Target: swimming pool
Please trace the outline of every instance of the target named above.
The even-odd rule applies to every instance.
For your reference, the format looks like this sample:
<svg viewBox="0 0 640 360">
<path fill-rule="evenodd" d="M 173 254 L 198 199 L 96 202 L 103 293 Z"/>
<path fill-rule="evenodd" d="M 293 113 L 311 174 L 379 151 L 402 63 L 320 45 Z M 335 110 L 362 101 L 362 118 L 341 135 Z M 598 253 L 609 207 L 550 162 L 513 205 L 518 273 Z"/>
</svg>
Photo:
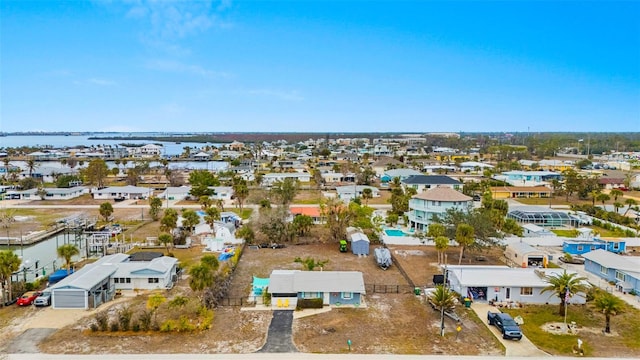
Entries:
<svg viewBox="0 0 640 360">
<path fill-rule="evenodd" d="M 197 210 L 196 212 L 200 217 L 204 217 L 206 214 L 206 212 L 202 210 Z"/>
<path fill-rule="evenodd" d="M 389 236 L 407 236 L 402 230 L 394 229 L 385 229 L 384 232 Z"/>
</svg>

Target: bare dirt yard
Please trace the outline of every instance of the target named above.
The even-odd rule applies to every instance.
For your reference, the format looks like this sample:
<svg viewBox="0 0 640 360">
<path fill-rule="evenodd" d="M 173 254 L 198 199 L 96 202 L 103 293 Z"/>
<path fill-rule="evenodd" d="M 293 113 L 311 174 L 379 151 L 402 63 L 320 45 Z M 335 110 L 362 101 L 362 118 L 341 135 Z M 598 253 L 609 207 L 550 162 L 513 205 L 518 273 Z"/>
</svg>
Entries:
<svg viewBox="0 0 640 360">
<path fill-rule="evenodd" d="M 346 340 L 352 340 L 352 352 L 372 354 L 473 354 L 501 356 L 504 352 L 503 348 L 475 315 L 460 306 L 457 311 L 462 320 L 462 331 L 456 336 L 455 323 L 447 318 L 445 322 L 445 337 L 440 337 L 440 314 L 426 305 L 423 296 L 414 295 L 405 278 L 395 266 L 385 271 L 378 268 L 372 256 L 359 257 L 349 253 L 340 253 L 336 244 L 309 244 L 305 245 L 290 245 L 282 249 L 264 249 L 246 248 L 234 275 L 229 299 L 241 299 L 245 305 L 251 286 L 252 276 L 267 277 L 273 269 L 302 269 L 301 265 L 293 261 L 297 257 L 311 257 L 318 260 L 329 260 L 323 270 L 357 270 L 363 272 L 368 291 L 362 308 L 334 308 L 328 312 L 295 319 L 293 325 L 293 342 L 301 352 L 340 353 L 348 351 Z M 239 306 L 225 306 L 215 309 L 211 329 L 184 333 L 142 332 L 92 332 L 89 327 L 96 319 L 87 311 L 87 316 L 72 324 L 60 329 L 39 344 L 40 351 L 50 353 L 247 353 L 257 351 L 265 342 L 272 311 L 252 309 L 250 304 L 246 309 Z M 436 257 L 432 247 L 418 247 L 424 254 L 410 252 L 400 255 L 406 272 L 414 279 L 430 279 L 427 271 Z M 24 316 L 30 316 L 22 309 L 16 309 L 25 312 L 4 320 L 3 327 L 13 337 L 19 336 Z M 195 297 L 184 278 L 177 287 L 167 292 L 167 298 L 178 292 L 190 297 Z M 123 303 L 135 306 L 145 302 L 146 295 L 137 295 Z M 385 285 L 377 288 L 376 292 L 370 291 L 372 284 Z M 121 301 L 113 307 L 122 306 Z M 105 304 L 105 311 L 111 304 Z"/>
</svg>

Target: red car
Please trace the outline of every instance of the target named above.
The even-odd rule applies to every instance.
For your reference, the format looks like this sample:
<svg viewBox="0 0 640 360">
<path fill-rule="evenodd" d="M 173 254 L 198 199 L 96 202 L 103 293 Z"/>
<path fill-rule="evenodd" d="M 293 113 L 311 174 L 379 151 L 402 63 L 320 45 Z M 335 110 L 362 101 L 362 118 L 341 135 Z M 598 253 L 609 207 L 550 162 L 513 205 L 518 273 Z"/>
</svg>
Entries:
<svg viewBox="0 0 640 360">
<path fill-rule="evenodd" d="M 26 306 L 31 305 L 36 298 L 41 295 L 41 292 L 35 291 L 28 291 L 30 292 L 25 292 L 17 301 L 17 305 L 22 306 Z"/>
</svg>

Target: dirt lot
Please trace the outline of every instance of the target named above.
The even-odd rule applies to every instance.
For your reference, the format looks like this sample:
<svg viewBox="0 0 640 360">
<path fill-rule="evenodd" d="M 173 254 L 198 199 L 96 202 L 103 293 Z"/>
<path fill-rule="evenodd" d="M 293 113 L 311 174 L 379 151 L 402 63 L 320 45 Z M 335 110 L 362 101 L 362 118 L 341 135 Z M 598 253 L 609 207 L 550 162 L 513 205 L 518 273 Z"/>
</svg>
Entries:
<svg viewBox="0 0 640 360">
<path fill-rule="evenodd" d="M 294 258 L 310 256 L 318 260 L 329 260 L 324 270 L 362 270 L 366 284 L 388 285 L 382 289 L 400 289 L 400 293 L 368 293 L 365 299 L 366 307 L 356 309 L 338 308 L 328 312 L 294 320 L 293 329 L 293 340 L 300 351 L 323 353 L 347 352 L 346 339 L 353 340 L 352 353 L 446 354 L 465 354 L 502 355 L 502 348 L 475 315 L 462 309 L 458 310 L 463 320 L 463 328 L 457 341 L 454 322 L 446 320 L 446 337 L 439 337 L 439 314 L 424 304 L 424 298 L 412 294 L 405 279 L 394 265 L 387 272 L 378 268 L 372 256 L 360 258 L 349 253 L 340 253 L 335 244 L 313 244 L 309 245 L 291 245 L 283 249 L 246 249 L 234 276 L 230 298 L 247 298 L 253 275 L 265 277 L 274 269 L 300 269 L 301 265 L 294 262 Z M 271 316 L 271 311 L 257 310 L 242 311 L 238 306 L 226 306 L 216 309 L 212 329 L 195 333 L 176 334 L 156 333 L 93 333 L 88 329 L 94 318 L 90 315 L 56 332 L 40 344 L 40 351 L 51 353 L 246 353 L 258 350 L 264 342 Z M 394 248 L 406 271 L 415 279 L 430 279 L 431 267 L 430 261 L 437 258 L 431 247 L 420 247 L 421 252 L 411 252 L 407 249 Z M 20 324 L 32 309 L 15 309 L 24 312 L 5 320 L 3 327 L 11 337 L 18 336 L 21 329 Z M 184 279 L 181 284 L 171 291 L 190 292 Z M 133 303 L 142 301 L 140 296 L 129 301 Z"/>
</svg>

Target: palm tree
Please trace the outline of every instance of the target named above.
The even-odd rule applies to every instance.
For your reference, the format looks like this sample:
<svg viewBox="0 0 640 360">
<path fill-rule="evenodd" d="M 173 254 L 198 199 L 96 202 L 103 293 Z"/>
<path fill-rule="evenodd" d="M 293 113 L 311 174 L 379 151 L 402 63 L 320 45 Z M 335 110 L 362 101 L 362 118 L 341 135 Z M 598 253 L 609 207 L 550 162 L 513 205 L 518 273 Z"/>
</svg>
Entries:
<svg viewBox="0 0 640 360">
<path fill-rule="evenodd" d="M 213 283 L 215 279 L 215 275 L 210 266 L 204 263 L 199 264 L 194 266 L 189 270 L 190 279 L 189 277 L 189 285 L 192 290 L 198 292 L 210 287 Z"/>
<path fill-rule="evenodd" d="M 204 221 L 209 225 L 213 233 L 214 231 L 214 225 L 215 221 L 220 219 L 220 211 L 215 207 L 210 207 L 205 210 L 205 212 Z"/>
<path fill-rule="evenodd" d="M 621 190 L 617 189 L 613 189 L 610 191 L 610 195 L 613 196 L 615 202 L 616 201 L 617 201 L 619 197 L 625 196 L 624 195 L 624 194 Z"/>
<path fill-rule="evenodd" d="M 603 206 L 604 206 L 606 202 L 610 200 L 610 196 L 607 194 L 601 193 L 597 195 L 596 200 L 602 202 Z"/>
<path fill-rule="evenodd" d="M 71 260 L 73 256 L 79 255 L 79 250 L 75 245 L 71 244 L 65 244 L 57 248 L 57 252 L 58 256 L 64 259 L 65 261 L 67 272 L 68 273 L 70 272 Z"/>
<path fill-rule="evenodd" d="M 614 209 L 616 213 L 620 210 L 619 209 L 623 207 L 623 204 L 619 202 L 618 203 L 617 201 L 613 203 Z"/>
<path fill-rule="evenodd" d="M 173 243 L 173 237 L 171 234 L 164 232 L 158 236 L 158 241 L 166 247 L 167 254 L 169 254 L 169 245 Z"/>
<path fill-rule="evenodd" d="M 365 202 L 365 206 L 368 205 L 368 201 L 373 197 L 373 193 L 371 189 L 372 188 L 364 188 L 362 192 L 362 198 L 363 198 Z"/>
<path fill-rule="evenodd" d="M 452 310 L 455 305 L 455 296 L 454 292 L 447 288 L 443 285 L 437 285 L 434 292 L 428 295 L 427 300 L 434 306 L 439 309 L 444 308 L 445 311 Z"/>
<path fill-rule="evenodd" d="M 461 223 L 457 225 L 456 234 L 456 241 L 462 249 L 460 249 L 459 264 L 460 266 L 465 249 L 471 245 L 475 242 L 475 238 L 474 229 L 471 225 Z"/>
<path fill-rule="evenodd" d="M 8 292 L 8 298 L 4 298 L 4 293 L 0 294 L 3 300 L 6 299 L 13 299 L 12 288 L 12 281 L 11 277 L 13 273 L 14 273 L 20 269 L 21 261 L 19 257 L 16 254 L 9 250 L 0 251 L 0 289 L 4 289 L 5 285 Z"/>
<path fill-rule="evenodd" d="M 437 236 L 434 241 L 435 241 L 435 247 L 438 253 L 438 263 L 440 264 L 444 262 L 444 253 L 448 247 L 449 243 L 449 239 L 445 236 Z"/>
<path fill-rule="evenodd" d="M 550 291 L 560 298 L 559 314 L 564 315 L 567 298 L 573 294 L 580 292 L 586 292 L 588 287 L 586 282 L 587 278 L 581 277 L 576 273 L 569 273 L 565 270 L 560 274 L 556 274 L 545 276 L 545 280 L 549 285 L 542 289 L 541 293 Z"/>
<path fill-rule="evenodd" d="M 33 172 L 37 165 L 34 159 L 32 158 L 31 158 L 27 161 L 27 165 L 29 172 L 29 177 L 32 177 Z"/>
<path fill-rule="evenodd" d="M 624 204 L 627 205 L 627 209 L 626 209 L 624 214 L 622 215 L 624 216 L 628 215 L 627 214 L 633 206 L 637 205 L 637 201 L 634 199 L 633 199 L 630 198 L 625 200 Z"/>
<path fill-rule="evenodd" d="M 599 295 L 596 296 L 594 303 L 595 309 L 604 314 L 606 323 L 605 328 L 605 333 L 610 333 L 610 320 L 611 316 L 614 316 L 624 311 L 623 310 L 625 305 L 623 300 L 612 294 L 605 291 L 601 291 Z"/>
</svg>

